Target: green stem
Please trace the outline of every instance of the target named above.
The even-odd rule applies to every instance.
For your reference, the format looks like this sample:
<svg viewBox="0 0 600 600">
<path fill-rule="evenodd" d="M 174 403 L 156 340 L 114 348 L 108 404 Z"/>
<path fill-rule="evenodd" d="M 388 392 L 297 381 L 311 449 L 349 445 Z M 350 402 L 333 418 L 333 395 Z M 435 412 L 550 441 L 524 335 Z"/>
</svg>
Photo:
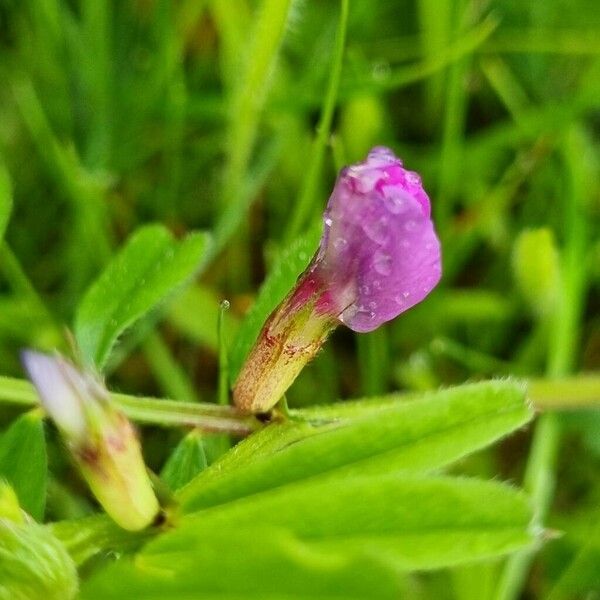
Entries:
<svg viewBox="0 0 600 600">
<path fill-rule="evenodd" d="M 235 435 L 246 435 L 259 428 L 262 424 L 253 417 L 239 415 L 234 408 L 227 406 L 219 406 L 215 404 L 182 402 L 178 401 L 145 397 L 139 397 L 122 394 L 112 394 L 113 400 L 126 416 L 139 423 L 165 426 L 196 427 L 202 431 L 214 433 L 229 433 Z M 37 395 L 33 387 L 29 382 L 13 378 L 0 376 L 0 403 L 11 403 L 27 407 L 37 406 L 38 402 Z"/>
<path fill-rule="evenodd" d="M 124 394 L 112 394 L 115 401 L 127 416 L 140 422 L 164 426 L 194 426 L 206 431 L 223 431 L 237 433 L 250 433 L 261 426 L 254 417 L 240 416 L 231 406 L 222 406 L 211 403 L 193 403 L 133 396 Z M 600 374 L 554 380 L 540 379 L 532 380 L 529 384 L 529 398 L 537 409 L 544 410 L 578 409 L 588 407 L 600 407 Z M 36 406 L 38 402 L 37 395 L 33 387 L 28 381 L 10 377 L 0 376 L 0 403 L 11 404 L 27 408 Z M 414 397 L 414 393 L 404 394 L 395 393 L 388 396 L 390 403 L 400 402 L 404 399 Z M 328 405 L 326 411 L 327 417 L 334 416 L 334 406 Z M 306 413 L 301 410 L 294 410 L 293 415 L 300 416 Z M 312 416 L 319 413 L 313 408 L 307 412 Z M 365 412 L 373 409 L 369 403 L 365 403 Z"/>
<path fill-rule="evenodd" d="M 377 330 L 366 334 L 360 334 L 357 336 L 359 367 L 361 382 L 361 390 L 363 395 L 368 396 L 377 396 L 385 393 L 387 386 L 386 373 L 388 373 L 388 365 L 387 365 L 389 353 L 388 342 L 388 331 L 384 326 Z"/>
<path fill-rule="evenodd" d="M 340 0 L 340 14 L 336 36 L 334 52 L 327 91 L 324 101 L 317 130 L 317 136 L 314 142 L 306 175 L 300 195 L 289 223 L 285 238 L 290 241 L 300 233 L 313 207 L 322 170 L 327 142 L 330 134 L 334 111 L 338 95 L 342 69 L 348 16 L 348 0 Z"/>
<path fill-rule="evenodd" d="M 586 155 L 583 137 L 579 130 L 573 129 L 567 136 L 564 146 L 565 161 L 570 178 L 571 193 L 565 194 L 565 222 L 566 237 L 564 245 L 559 305 L 551 321 L 552 328 L 547 360 L 547 373 L 550 378 L 562 377 L 573 368 L 585 291 L 586 220 L 583 211 L 590 173 L 581 157 Z M 530 494 L 535 512 L 534 525 L 542 527 L 551 505 L 555 486 L 555 470 L 560 441 L 561 425 L 558 414 L 548 413 L 541 416 L 535 430 L 524 478 L 524 488 Z M 513 600 L 518 598 L 524 586 L 536 552 L 535 548 L 516 553 L 507 562 L 499 584 L 496 600 Z"/>
<path fill-rule="evenodd" d="M 464 141 L 464 135 L 468 97 L 464 83 L 464 79 L 470 68 L 471 55 L 467 55 L 452 65 L 450 69 L 443 128 L 437 199 L 435 205 L 436 215 L 436 222 L 443 240 L 447 236 L 449 224 L 453 210 L 460 170 L 459 165 L 461 158 Z M 464 33 L 467 28 L 467 18 L 462 13 L 468 13 L 465 0 L 461 0 L 458 4 L 456 17 L 459 33 Z"/>
<path fill-rule="evenodd" d="M 224 330 L 224 324 L 225 312 L 230 308 L 230 303 L 225 299 L 220 305 L 218 321 L 218 346 L 219 366 L 218 389 L 218 403 L 223 406 L 229 404 L 229 369 L 228 354 Z"/>
<path fill-rule="evenodd" d="M 587 408 L 600 408 L 600 375 L 594 374 L 586 374 L 573 377 L 569 377 L 558 379 L 534 379 L 529 382 L 528 387 L 530 400 L 538 410 L 545 411 L 576 410 Z"/>
</svg>

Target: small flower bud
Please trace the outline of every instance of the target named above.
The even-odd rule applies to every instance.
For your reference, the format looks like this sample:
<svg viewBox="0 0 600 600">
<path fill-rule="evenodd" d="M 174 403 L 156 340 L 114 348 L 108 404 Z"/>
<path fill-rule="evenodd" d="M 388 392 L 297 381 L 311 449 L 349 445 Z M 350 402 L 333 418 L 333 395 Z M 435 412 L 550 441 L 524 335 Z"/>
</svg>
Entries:
<svg viewBox="0 0 600 600">
<path fill-rule="evenodd" d="M 536 229 L 521 231 L 515 242 L 512 260 L 514 274 L 518 288 L 535 316 L 539 318 L 547 316 L 555 310 L 560 288 L 560 265 L 558 252 L 552 231 L 547 228 Z"/>
<path fill-rule="evenodd" d="M 43 407 L 56 424 L 72 454 L 77 465 L 97 499 L 111 517 L 124 529 L 133 530 L 142 529 L 151 523 L 159 510 L 159 506 L 148 476 L 135 430 L 126 417 L 113 407 L 108 392 L 97 378 L 90 373 L 78 371 L 70 362 L 59 356 L 51 356 L 26 350 L 21 357 L 27 373 L 37 390 Z"/>
<path fill-rule="evenodd" d="M 239 409 L 246 412 L 268 411 L 278 401 L 306 363 L 313 357 L 336 325 L 342 323 L 357 332 L 370 332 L 424 299 L 438 283 L 441 276 L 440 244 L 430 217 L 430 203 L 417 174 L 404 169 L 400 160 L 387 148 L 375 147 L 365 161 L 343 169 L 338 178 L 324 215 L 324 231 L 318 251 L 305 272 L 300 277 L 295 288 L 274 311 L 265 324 L 253 349 L 244 365 L 234 388 L 234 402 Z"/>
<path fill-rule="evenodd" d="M 7 484 L 0 481 L 0 598 L 20 600 L 39 598 L 47 600 L 69 600 L 76 596 L 78 585 L 77 571 L 73 561 L 62 544 L 55 538 L 47 527 L 35 523 L 20 507 L 14 490 Z"/>
</svg>

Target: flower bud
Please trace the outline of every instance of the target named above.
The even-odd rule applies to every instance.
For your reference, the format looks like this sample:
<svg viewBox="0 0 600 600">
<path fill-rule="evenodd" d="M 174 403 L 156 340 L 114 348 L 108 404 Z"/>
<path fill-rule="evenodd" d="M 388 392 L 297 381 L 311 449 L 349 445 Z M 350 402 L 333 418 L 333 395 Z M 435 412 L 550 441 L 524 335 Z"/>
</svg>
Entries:
<svg viewBox="0 0 600 600">
<path fill-rule="evenodd" d="M 124 529 L 133 530 L 142 529 L 152 522 L 159 510 L 159 506 L 148 476 L 135 430 L 126 417 L 113 407 L 108 391 L 92 373 L 78 371 L 71 363 L 59 356 L 51 356 L 26 350 L 22 357 L 25 368 L 39 395 L 43 407 L 56 424 L 67 444 L 79 469 L 97 499 L 109 515 Z"/>
<path fill-rule="evenodd" d="M 261 412 L 269 410 L 278 401 L 306 363 L 314 356 L 336 324 L 342 323 L 357 332 L 370 332 L 423 300 L 437 284 L 441 276 L 440 244 L 430 217 L 430 203 L 417 174 L 404 169 L 400 160 L 387 148 L 375 147 L 365 161 L 343 169 L 338 178 L 324 215 L 324 231 L 318 251 L 292 291 L 267 320 L 254 347 L 244 365 L 234 388 L 234 403 L 243 412 Z"/>
<path fill-rule="evenodd" d="M 0 598 L 5 599 L 23 600 L 42 597 L 46 600 L 69 600 L 76 596 L 78 585 L 77 571 L 73 561 L 62 544 L 55 538 L 47 527 L 34 523 L 20 507 L 15 493 L 9 485 L 0 481 Z"/>
<path fill-rule="evenodd" d="M 560 267 L 559 256 L 552 230 L 544 228 L 521 231 L 515 242 L 512 260 L 515 279 L 520 292 L 534 314 L 539 318 L 549 315 L 555 310 L 560 288 Z"/>
</svg>

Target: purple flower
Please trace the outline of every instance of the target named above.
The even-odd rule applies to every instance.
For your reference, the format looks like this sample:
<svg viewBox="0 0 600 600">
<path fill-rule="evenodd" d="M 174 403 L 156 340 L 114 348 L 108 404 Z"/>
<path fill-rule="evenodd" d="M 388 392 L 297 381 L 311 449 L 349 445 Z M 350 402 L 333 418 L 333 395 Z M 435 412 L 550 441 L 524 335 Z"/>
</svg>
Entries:
<svg viewBox="0 0 600 600">
<path fill-rule="evenodd" d="M 430 217 L 430 201 L 423 188 L 418 174 L 404 169 L 400 160 L 387 148 L 375 147 L 365 161 L 343 169 L 339 176 L 324 215 L 325 230 L 319 250 L 310 268 L 313 275 L 321 279 L 337 309 L 340 321 L 356 332 L 370 332 L 423 300 L 440 280 L 441 272 L 440 244 Z"/>
<path fill-rule="evenodd" d="M 318 251 L 307 269 L 300 277 L 295 287 L 268 319 L 234 386 L 234 403 L 244 411 L 255 412 L 268 410 L 278 401 L 303 367 L 316 353 L 332 329 L 341 322 L 356 332 L 370 332 L 423 300 L 439 282 L 441 275 L 440 244 L 430 217 L 430 203 L 417 173 L 404 169 L 400 160 L 387 148 L 375 147 L 365 161 L 341 170 L 324 215 L 325 228 Z"/>
</svg>

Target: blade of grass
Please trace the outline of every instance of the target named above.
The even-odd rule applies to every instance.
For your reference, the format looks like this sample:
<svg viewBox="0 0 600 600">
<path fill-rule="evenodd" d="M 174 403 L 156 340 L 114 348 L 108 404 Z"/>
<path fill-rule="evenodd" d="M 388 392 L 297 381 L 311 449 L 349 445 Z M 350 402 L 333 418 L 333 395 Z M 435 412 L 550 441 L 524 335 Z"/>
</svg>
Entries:
<svg viewBox="0 0 600 600">
<path fill-rule="evenodd" d="M 440 156 L 440 166 L 437 195 L 435 206 L 436 223 L 442 240 L 447 237 L 450 218 L 452 214 L 460 171 L 459 164 L 461 159 L 468 100 L 465 78 L 470 68 L 471 62 L 470 54 L 466 54 L 451 66 L 450 70 L 446 101 L 446 107 L 443 122 L 442 142 Z M 459 32 L 464 32 L 467 26 L 467 19 L 473 18 L 470 14 L 471 4 L 464 0 L 458 3 L 458 26 Z"/>
<path fill-rule="evenodd" d="M 300 233 L 314 209 L 315 200 L 323 167 L 326 146 L 330 135 L 334 109 L 336 104 L 343 63 L 349 7 L 348 0 L 340 0 L 340 13 L 334 49 L 327 90 L 323 103 L 317 130 L 317 136 L 314 141 L 311 152 L 311 157 L 299 196 L 296 202 L 284 237 L 288 243 Z"/>
<path fill-rule="evenodd" d="M 573 128 L 566 137 L 563 147 L 563 155 L 570 182 L 570 189 L 564 199 L 565 227 L 565 240 L 563 252 L 561 297 L 554 316 L 547 361 L 547 372 L 550 378 L 565 376 L 574 367 L 586 286 L 585 260 L 587 240 L 587 225 L 584 211 L 590 191 L 588 183 L 592 176 L 590 163 L 582 159 L 587 153 L 587 143 L 580 128 Z M 524 488 L 531 496 L 536 515 L 536 523 L 541 527 L 551 506 L 555 485 L 555 470 L 561 434 L 561 424 L 557 413 L 548 413 L 539 420 L 534 435 L 524 478 Z M 520 595 L 535 554 L 530 550 L 517 553 L 507 561 L 499 583 L 496 600 L 514 600 Z"/>
<path fill-rule="evenodd" d="M 148 335 L 143 344 L 143 350 L 145 357 L 149 364 L 152 372 L 158 381 L 164 393 L 168 396 L 176 400 L 195 402 L 199 402 L 199 396 L 197 391 L 188 376 L 173 356 L 169 347 L 163 339 L 159 331 L 154 331 Z"/>
</svg>

